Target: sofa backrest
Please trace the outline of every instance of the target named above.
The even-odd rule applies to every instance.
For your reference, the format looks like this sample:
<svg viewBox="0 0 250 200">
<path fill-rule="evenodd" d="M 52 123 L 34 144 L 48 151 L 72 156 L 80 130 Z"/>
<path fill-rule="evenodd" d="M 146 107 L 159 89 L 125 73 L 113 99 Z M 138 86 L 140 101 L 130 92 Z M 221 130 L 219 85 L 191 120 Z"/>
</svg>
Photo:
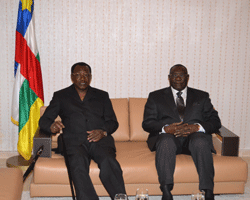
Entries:
<svg viewBox="0 0 250 200">
<path fill-rule="evenodd" d="M 142 127 L 142 123 L 143 119 L 144 109 L 147 99 L 148 98 L 129 98 L 129 112 L 130 116 L 129 120 L 130 128 L 130 140 L 133 141 L 146 141 L 148 137 L 149 133 L 145 132 Z"/>
<path fill-rule="evenodd" d="M 111 99 L 111 100 L 115 114 L 116 114 L 117 120 L 119 122 L 119 126 L 115 133 L 112 134 L 113 138 L 114 136 L 115 141 L 129 141 L 130 136 L 129 131 L 129 118 L 128 103 L 128 99 L 126 98 L 119 98 L 115 99 Z"/>
<path fill-rule="evenodd" d="M 115 141 L 129 141 L 130 136 L 129 133 L 129 122 L 128 103 L 128 99 L 126 98 L 119 98 L 115 99 L 111 99 L 112 105 L 118 121 L 119 122 L 119 126 L 117 130 L 113 135 Z M 42 106 L 40 109 L 40 116 L 42 116 L 47 106 Z M 57 141 L 58 134 L 52 136 L 52 141 Z M 61 119 L 59 116 L 54 120 L 57 121 L 61 121 Z"/>
</svg>

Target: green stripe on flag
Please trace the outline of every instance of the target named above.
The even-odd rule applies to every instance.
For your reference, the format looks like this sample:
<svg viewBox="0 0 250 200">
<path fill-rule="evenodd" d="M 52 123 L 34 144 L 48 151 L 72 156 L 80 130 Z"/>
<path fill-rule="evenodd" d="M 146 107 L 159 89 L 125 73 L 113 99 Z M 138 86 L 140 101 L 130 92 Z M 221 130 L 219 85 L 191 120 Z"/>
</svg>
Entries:
<svg viewBox="0 0 250 200">
<path fill-rule="evenodd" d="M 25 79 L 25 80 L 22 85 L 20 89 L 19 100 L 19 132 L 21 131 L 23 127 L 27 122 L 29 119 L 30 112 L 30 108 L 36 100 L 38 98 L 36 94 L 33 92 L 29 86 L 29 82 Z"/>
<path fill-rule="evenodd" d="M 40 56 L 38 52 L 36 56 L 36 57 L 40 64 Z"/>
</svg>

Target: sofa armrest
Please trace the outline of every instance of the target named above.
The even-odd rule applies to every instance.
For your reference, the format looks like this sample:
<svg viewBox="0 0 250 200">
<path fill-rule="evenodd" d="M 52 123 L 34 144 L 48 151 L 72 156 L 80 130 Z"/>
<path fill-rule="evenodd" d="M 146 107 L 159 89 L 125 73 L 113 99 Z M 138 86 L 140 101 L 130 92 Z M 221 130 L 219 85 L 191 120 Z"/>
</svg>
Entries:
<svg viewBox="0 0 250 200">
<path fill-rule="evenodd" d="M 33 155 L 40 147 L 40 146 L 44 145 L 44 147 L 43 151 L 41 155 L 41 157 L 51 157 L 51 142 L 52 144 L 51 134 L 47 133 L 44 131 L 43 131 L 39 128 L 38 128 L 33 139 Z"/>
<path fill-rule="evenodd" d="M 217 154 L 224 156 L 238 156 L 239 152 L 239 136 L 238 136 L 223 126 L 222 126 L 220 130 L 216 133 L 213 134 L 213 142 L 215 149 L 217 152 Z"/>
</svg>

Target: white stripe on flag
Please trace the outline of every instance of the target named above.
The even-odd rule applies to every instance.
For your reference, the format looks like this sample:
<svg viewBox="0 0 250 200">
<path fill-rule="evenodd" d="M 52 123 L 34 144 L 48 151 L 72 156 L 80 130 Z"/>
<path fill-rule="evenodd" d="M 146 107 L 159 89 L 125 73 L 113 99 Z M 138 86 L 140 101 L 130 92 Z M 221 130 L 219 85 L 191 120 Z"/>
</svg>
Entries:
<svg viewBox="0 0 250 200">
<path fill-rule="evenodd" d="M 35 28 L 35 23 L 34 23 L 35 21 L 34 16 L 35 18 L 34 14 L 35 12 L 33 11 L 32 19 L 31 20 L 27 29 L 24 37 L 27 42 L 27 44 L 35 56 L 36 57 L 38 53 L 37 42 L 36 44 Z"/>
<path fill-rule="evenodd" d="M 16 122 L 14 123 L 19 123 L 19 95 L 20 89 L 25 79 L 21 74 L 20 71 L 20 64 L 18 64 L 18 68 L 17 68 L 15 80 L 13 89 L 12 102 L 12 113 L 11 115 L 12 119 Z"/>
</svg>

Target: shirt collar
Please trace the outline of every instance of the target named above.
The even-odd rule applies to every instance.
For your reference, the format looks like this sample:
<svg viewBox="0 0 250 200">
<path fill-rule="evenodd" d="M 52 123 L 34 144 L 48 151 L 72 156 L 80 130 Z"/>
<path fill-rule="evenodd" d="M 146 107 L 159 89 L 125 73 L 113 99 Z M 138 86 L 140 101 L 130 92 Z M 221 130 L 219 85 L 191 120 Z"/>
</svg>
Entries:
<svg viewBox="0 0 250 200">
<path fill-rule="evenodd" d="M 187 94 L 187 87 L 186 87 L 181 91 L 182 93 L 182 97 L 185 101 L 186 100 Z M 173 89 L 175 88 L 171 87 L 172 92 L 175 100 L 177 96 L 177 93 L 180 91 Z"/>
</svg>

